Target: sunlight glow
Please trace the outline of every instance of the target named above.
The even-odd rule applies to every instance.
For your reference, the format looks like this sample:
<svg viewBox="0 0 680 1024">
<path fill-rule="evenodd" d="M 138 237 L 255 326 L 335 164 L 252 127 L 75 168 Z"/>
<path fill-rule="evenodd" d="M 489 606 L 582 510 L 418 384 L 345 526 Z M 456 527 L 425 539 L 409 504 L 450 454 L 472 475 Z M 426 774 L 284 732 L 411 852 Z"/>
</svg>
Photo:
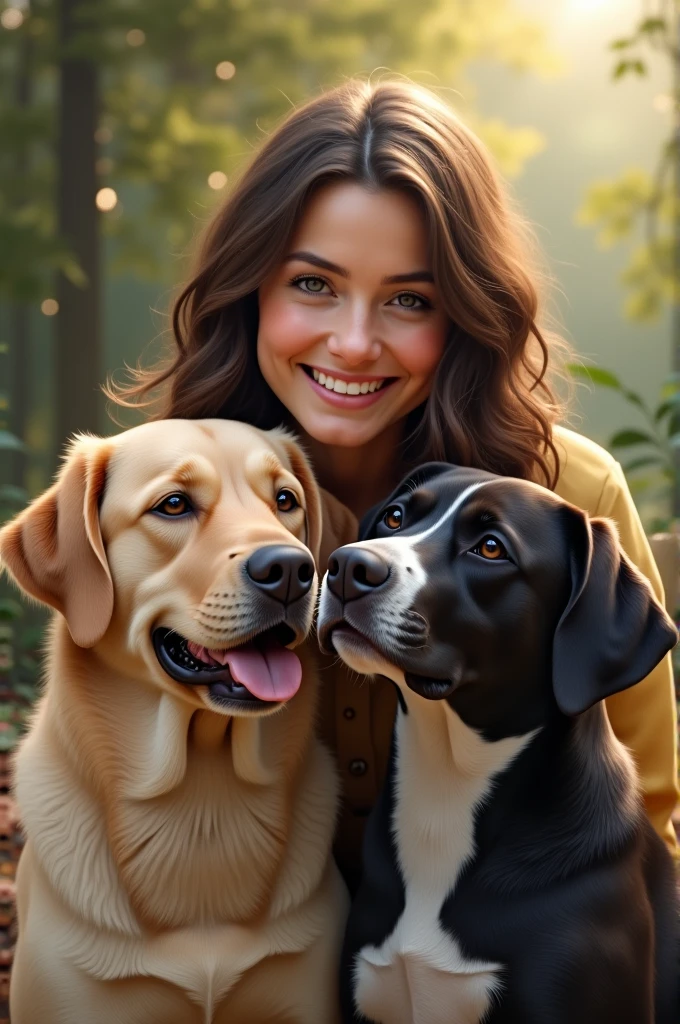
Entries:
<svg viewBox="0 0 680 1024">
<path fill-rule="evenodd" d="M 567 0 L 569 8 L 576 13 L 586 15 L 595 13 L 608 5 L 612 5 L 618 0 Z"/>
</svg>

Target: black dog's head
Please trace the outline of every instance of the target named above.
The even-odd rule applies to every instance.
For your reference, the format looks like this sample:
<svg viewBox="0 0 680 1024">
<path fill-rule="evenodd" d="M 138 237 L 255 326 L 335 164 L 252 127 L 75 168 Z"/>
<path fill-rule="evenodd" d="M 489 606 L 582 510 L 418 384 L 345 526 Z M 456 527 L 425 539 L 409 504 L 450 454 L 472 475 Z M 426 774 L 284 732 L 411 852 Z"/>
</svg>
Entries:
<svg viewBox="0 0 680 1024">
<path fill-rule="evenodd" d="M 322 648 L 336 651 L 349 666 L 362 673 L 384 675 L 427 699 L 446 699 L 467 724 L 495 737 L 524 733 L 557 713 L 571 716 L 643 679 L 676 643 L 678 633 L 647 582 L 621 551 L 614 526 L 606 519 L 589 520 L 586 514 L 536 484 L 433 462 L 410 475 L 380 508 L 371 511 L 362 523 L 361 541 L 334 551 L 323 586 L 318 626 Z"/>
</svg>

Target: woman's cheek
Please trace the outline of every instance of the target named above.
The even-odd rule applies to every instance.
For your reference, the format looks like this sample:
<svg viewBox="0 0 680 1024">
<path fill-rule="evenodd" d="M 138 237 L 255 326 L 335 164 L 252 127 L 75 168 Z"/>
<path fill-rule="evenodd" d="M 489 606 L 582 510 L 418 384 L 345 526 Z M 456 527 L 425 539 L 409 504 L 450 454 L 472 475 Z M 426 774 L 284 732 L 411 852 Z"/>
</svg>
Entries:
<svg viewBox="0 0 680 1024">
<path fill-rule="evenodd" d="M 260 305 L 260 312 L 258 338 L 258 352 L 262 355 L 268 354 L 282 358 L 290 358 L 305 351 L 308 346 L 305 335 L 309 330 L 309 319 L 304 309 L 290 302 L 272 297 Z"/>
<path fill-rule="evenodd" d="M 424 326 L 410 333 L 408 339 L 403 339 L 399 346 L 399 351 L 394 353 L 398 360 L 411 377 L 432 377 L 443 355 L 446 338 L 445 330 L 438 326 Z"/>
</svg>

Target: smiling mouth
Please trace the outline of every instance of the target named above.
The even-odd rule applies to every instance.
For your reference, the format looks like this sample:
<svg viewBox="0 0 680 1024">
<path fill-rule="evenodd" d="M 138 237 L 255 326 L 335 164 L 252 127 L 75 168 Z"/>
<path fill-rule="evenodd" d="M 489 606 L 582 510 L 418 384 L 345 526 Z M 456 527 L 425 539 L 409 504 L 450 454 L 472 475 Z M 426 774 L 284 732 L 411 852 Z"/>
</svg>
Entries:
<svg viewBox="0 0 680 1024">
<path fill-rule="evenodd" d="M 358 378 L 352 381 L 334 377 L 314 367 L 304 364 L 299 364 L 308 377 L 327 390 L 339 394 L 355 397 L 361 395 L 371 394 L 384 389 L 396 382 L 399 378 L 395 377 L 375 378 L 371 380 L 362 380 Z"/>
<path fill-rule="evenodd" d="M 295 633 L 288 625 L 282 623 L 257 635 L 246 643 L 230 648 L 206 648 L 167 628 L 158 627 L 153 632 L 152 638 L 157 660 L 166 673 L 177 682 L 192 686 L 207 685 L 211 701 L 217 704 L 247 704 L 250 709 L 260 705 L 271 708 L 273 704 L 282 703 L 292 698 L 300 686 L 302 669 L 298 655 L 287 647 L 295 638 Z"/>
</svg>

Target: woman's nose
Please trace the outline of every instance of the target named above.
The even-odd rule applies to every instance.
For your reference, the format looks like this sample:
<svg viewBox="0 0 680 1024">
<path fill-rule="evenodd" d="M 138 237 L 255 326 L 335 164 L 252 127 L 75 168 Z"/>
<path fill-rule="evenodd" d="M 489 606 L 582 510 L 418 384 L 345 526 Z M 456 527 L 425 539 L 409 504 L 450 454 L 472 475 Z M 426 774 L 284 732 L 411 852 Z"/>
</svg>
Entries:
<svg viewBox="0 0 680 1024">
<path fill-rule="evenodd" d="M 356 318 L 331 333 L 328 338 L 327 345 L 330 354 L 340 358 L 348 365 L 357 365 L 368 360 L 373 361 L 377 359 L 381 352 L 382 346 L 369 316 L 365 316 L 360 318 Z"/>
</svg>

